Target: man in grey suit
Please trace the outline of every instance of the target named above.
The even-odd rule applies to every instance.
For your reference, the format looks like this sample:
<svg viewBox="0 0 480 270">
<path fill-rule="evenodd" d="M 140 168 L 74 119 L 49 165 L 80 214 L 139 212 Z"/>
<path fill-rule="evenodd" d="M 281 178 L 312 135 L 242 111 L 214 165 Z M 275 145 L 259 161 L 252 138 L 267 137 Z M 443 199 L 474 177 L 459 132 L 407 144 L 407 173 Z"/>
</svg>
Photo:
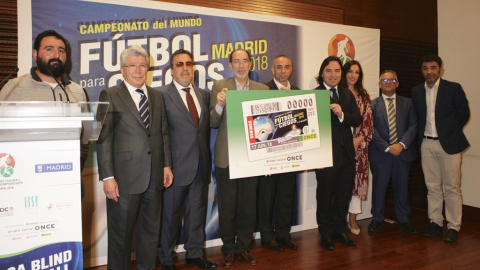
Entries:
<svg viewBox="0 0 480 270">
<path fill-rule="evenodd" d="M 237 179 L 230 179 L 229 174 L 228 144 L 227 139 L 226 99 L 226 91 L 265 90 L 270 90 L 266 85 L 251 81 L 248 76 L 251 65 L 251 57 L 249 52 L 241 49 L 237 49 L 230 54 L 229 61 L 229 65 L 235 77 L 215 81 L 210 98 L 210 115 L 211 127 L 218 128 L 218 132 L 215 145 L 214 156 L 215 172 L 217 193 L 220 234 L 223 243 L 222 250 L 223 255 L 222 268 L 232 268 L 235 256 L 244 263 L 250 265 L 256 265 L 257 261 L 249 252 L 253 233 L 255 229 L 256 213 L 256 201 L 258 178 L 252 177 Z"/>
<path fill-rule="evenodd" d="M 162 195 L 162 189 L 171 185 L 173 180 L 169 130 L 164 102 L 161 93 L 145 85 L 149 64 L 149 54 L 142 48 L 135 45 L 123 51 L 120 56 L 121 72 L 124 78 L 122 83 L 102 91 L 99 100 L 109 102 L 109 106 L 101 133 L 97 145 L 99 176 L 102 181 L 107 200 L 108 244 L 108 269 L 116 270 L 123 269 L 130 270 L 130 265 L 133 233 L 136 224 L 136 269 L 153 269 L 155 264 L 161 213 Z"/>
<path fill-rule="evenodd" d="M 161 237 L 161 250 L 159 257 L 163 270 L 176 269 L 173 261 L 172 254 L 177 242 L 182 219 L 182 209 L 184 209 L 184 227 L 186 258 L 186 263 L 204 269 L 216 269 L 218 265 L 206 259 L 202 250 L 205 239 L 205 226 L 207 190 L 211 169 L 209 145 L 210 133 L 208 105 L 209 101 L 209 93 L 192 84 L 193 74 L 193 55 L 188 51 L 181 49 L 174 52 L 170 59 L 171 72 L 173 77 L 172 83 L 161 88 L 160 91 L 164 99 L 167 113 L 171 137 L 173 166 L 172 168 L 175 178 L 172 186 L 164 191 L 164 198 Z"/>
<path fill-rule="evenodd" d="M 369 149 L 369 156 L 371 171 L 373 176 L 372 189 L 372 207 L 371 212 L 373 216 L 372 221 L 368 227 L 368 232 L 375 232 L 379 230 L 384 220 L 385 204 L 385 199 L 387 188 L 391 177 L 394 190 L 394 198 L 395 212 L 398 223 L 398 228 L 415 235 L 418 231 L 409 220 L 410 209 L 408 191 L 408 182 L 411 162 L 416 159 L 416 150 L 414 146 L 414 141 L 418 128 L 417 117 L 411 99 L 396 95 L 396 90 L 399 84 L 396 72 L 392 70 L 386 70 L 381 73 L 379 84 L 382 94 L 381 96 L 372 101 L 372 108 L 374 128 L 374 134 Z"/>
<path fill-rule="evenodd" d="M 294 197 L 296 181 L 296 172 L 291 172 L 259 177 L 258 198 L 258 220 L 261 236 L 261 241 L 263 246 L 272 250 L 282 252 L 286 248 L 296 250 L 298 247 L 291 239 L 290 231 L 291 227 Z M 295 85 L 290 84 L 289 79 L 293 70 L 293 65 L 291 60 L 285 55 L 279 55 L 273 60 L 272 71 L 274 78 L 265 84 L 272 90 L 299 90 Z M 276 213 L 274 221 L 273 219 L 274 205 L 276 200 Z"/>
</svg>

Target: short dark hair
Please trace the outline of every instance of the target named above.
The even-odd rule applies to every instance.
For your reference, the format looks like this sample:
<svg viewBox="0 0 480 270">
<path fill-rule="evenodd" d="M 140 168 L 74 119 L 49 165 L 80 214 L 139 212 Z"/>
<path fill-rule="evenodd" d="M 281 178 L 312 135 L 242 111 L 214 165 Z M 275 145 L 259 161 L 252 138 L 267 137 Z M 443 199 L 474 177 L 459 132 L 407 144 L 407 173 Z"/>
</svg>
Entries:
<svg viewBox="0 0 480 270">
<path fill-rule="evenodd" d="M 229 63 L 232 63 L 232 55 L 237 51 L 245 51 L 247 53 L 249 61 L 251 61 L 251 55 L 249 51 L 242 49 L 237 49 L 233 51 L 232 52 L 229 56 Z"/>
<path fill-rule="evenodd" d="M 194 61 L 193 55 L 190 51 L 183 49 L 180 49 L 176 50 L 171 56 L 170 61 L 170 65 L 173 69 L 173 60 L 174 56 L 181 54 L 187 54 L 191 59 L 193 63 Z"/>
<path fill-rule="evenodd" d="M 275 60 L 281 57 L 283 57 L 289 59 L 291 63 L 292 71 L 293 69 L 293 65 L 294 65 L 292 60 L 287 56 L 283 54 L 281 54 L 277 56 L 273 59 L 272 64 L 272 66 L 274 66 Z"/>
<path fill-rule="evenodd" d="M 396 71 L 390 69 L 386 69 L 388 70 L 385 70 L 380 73 L 379 80 L 380 80 L 383 75 L 383 74 L 387 73 L 391 73 L 395 76 L 395 80 L 396 78 L 398 82 L 398 76 L 396 72 Z"/>
<path fill-rule="evenodd" d="M 330 56 L 326 58 L 325 58 L 322 63 L 320 68 L 318 76 L 316 78 L 318 84 L 321 85 L 323 84 L 323 77 L 321 76 L 325 68 L 330 62 L 334 61 L 338 63 L 340 67 L 340 71 L 341 69 L 342 71 L 342 63 L 340 59 L 338 57 L 334 56 Z M 343 73 L 341 70 L 342 73 L 343 75 Z"/>
<path fill-rule="evenodd" d="M 441 58 L 437 55 L 433 54 L 428 54 L 423 57 L 422 58 L 420 63 L 420 67 L 422 67 L 424 62 L 436 62 L 440 68 L 441 66 L 442 68 L 442 63 L 443 63 Z"/>
<path fill-rule="evenodd" d="M 65 47 L 66 51 L 69 47 L 69 44 L 67 40 L 61 35 L 56 32 L 57 31 L 51 30 L 47 30 L 43 32 L 37 35 L 37 36 L 35 39 L 33 49 L 34 49 L 38 51 L 40 48 L 41 40 L 42 42 L 43 38 L 50 36 L 52 36 L 63 41 L 65 45 Z M 68 55 L 68 50 L 67 53 Z"/>
</svg>

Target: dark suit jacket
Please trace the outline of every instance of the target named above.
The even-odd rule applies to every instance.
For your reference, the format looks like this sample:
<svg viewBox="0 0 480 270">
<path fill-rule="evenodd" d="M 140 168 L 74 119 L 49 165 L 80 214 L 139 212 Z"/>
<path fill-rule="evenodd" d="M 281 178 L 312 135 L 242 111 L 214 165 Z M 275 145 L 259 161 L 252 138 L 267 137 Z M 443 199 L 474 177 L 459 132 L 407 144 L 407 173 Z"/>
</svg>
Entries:
<svg viewBox="0 0 480 270">
<path fill-rule="evenodd" d="M 203 179 L 207 182 L 210 178 L 210 155 L 209 144 L 210 136 L 209 113 L 208 109 L 209 103 L 209 93 L 193 85 L 194 90 L 201 108 L 201 112 L 199 120 L 199 127 L 195 125 L 190 114 L 173 82 L 168 85 L 164 86 L 159 89 L 162 94 L 165 103 L 170 131 L 173 166 L 172 170 L 175 177 L 173 184 L 175 186 L 185 186 L 191 184 L 195 178 L 198 166 L 201 166 Z"/>
<path fill-rule="evenodd" d="M 124 82 L 120 84 L 101 91 L 99 101 L 110 102 L 108 110 L 97 144 L 99 175 L 101 180 L 113 176 L 117 182 L 120 194 L 139 194 L 146 191 L 151 179 L 156 182 L 158 188 L 163 190 L 163 168 L 172 166 L 170 147 L 170 136 L 165 107 L 162 95 L 151 87 L 147 87 L 150 117 L 150 130 L 146 129 L 133 100 Z"/>
<path fill-rule="evenodd" d="M 436 127 L 440 143 L 445 152 L 449 154 L 456 154 L 462 152 L 469 146 L 469 142 L 463 132 L 463 129 L 470 117 L 470 112 L 467 99 L 465 93 L 460 84 L 441 79 L 438 90 L 435 108 L 435 119 Z M 419 144 L 421 147 L 425 129 L 427 112 L 426 97 L 426 92 L 425 85 L 421 84 L 413 88 L 412 93 L 413 104 L 419 118 Z"/>
<path fill-rule="evenodd" d="M 353 143 L 353 137 L 351 127 L 360 126 L 363 120 L 358 109 L 354 95 L 347 89 L 342 88 L 338 86 L 339 104 L 341 107 L 344 114 L 344 121 L 341 123 L 336 115 L 330 110 L 331 115 L 332 145 L 333 159 L 335 163 L 335 156 L 343 152 L 342 145 L 345 147 L 348 159 L 354 160 L 355 154 Z M 323 83 L 318 87 L 313 90 L 329 91 L 331 90 L 326 90 Z"/>
<path fill-rule="evenodd" d="M 278 88 L 276 84 L 275 83 L 274 79 L 272 79 L 272 80 L 264 84 L 267 85 L 270 89 L 271 90 L 278 90 Z M 291 90 L 299 90 L 299 88 L 291 84 L 290 87 Z"/>
<path fill-rule="evenodd" d="M 416 159 L 416 150 L 414 146 L 414 142 L 418 127 L 417 117 L 413 107 L 411 99 L 397 95 L 396 94 L 395 102 L 397 134 L 399 141 L 397 142 L 402 142 L 408 148 L 401 151 L 400 156 L 402 160 L 408 162 Z M 388 116 L 385 102 L 383 96 L 380 96 L 372 101 L 372 110 L 374 129 L 373 137 L 369 146 L 369 160 L 372 162 L 380 162 L 389 160 L 395 156 L 384 151 L 389 147 L 389 133 Z"/>
<path fill-rule="evenodd" d="M 210 113 L 210 124 L 212 128 L 218 128 L 218 132 L 215 144 L 214 155 L 214 164 L 221 168 L 225 168 L 229 166 L 228 149 L 227 127 L 226 114 L 226 104 L 223 109 L 222 114 L 218 114 L 215 109 L 217 102 L 217 94 L 224 88 L 231 90 L 236 90 L 236 85 L 234 77 L 225 79 L 219 80 L 214 83 L 210 97 L 210 105 L 209 109 Z M 249 85 L 249 89 L 254 90 L 270 90 L 266 85 L 259 83 L 250 80 Z"/>
</svg>

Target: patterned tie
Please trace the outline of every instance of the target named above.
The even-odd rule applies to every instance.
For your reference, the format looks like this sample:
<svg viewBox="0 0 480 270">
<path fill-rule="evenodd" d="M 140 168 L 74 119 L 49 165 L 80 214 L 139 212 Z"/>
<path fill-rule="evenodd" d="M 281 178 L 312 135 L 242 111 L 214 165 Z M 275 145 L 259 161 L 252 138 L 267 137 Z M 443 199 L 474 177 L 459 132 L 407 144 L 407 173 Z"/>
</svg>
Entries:
<svg viewBox="0 0 480 270">
<path fill-rule="evenodd" d="M 389 100 L 388 109 L 388 114 L 389 134 L 389 140 L 391 145 L 394 144 L 396 144 L 398 140 L 397 134 L 396 123 L 396 111 L 393 102 L 393 98 L 387 98 L 388 102 Z"/>
<path fill-rule="evenodd" d="M 146 96 L 143 90 L 141 89 L 137 89 L 136 92 L 137 92 L 141 95 L 141 99 L 139 105 L 139 112 L 145 126 L 148 131 L 149 127 L 149 114 L 148 101 Z"/>
<path fill-rule="evenodd" d="M 199 123 L 199 118 L 197 109 L 192 96 L 190 93 L 190 88 L 182 88 L 182 90 L 186 92 L 186 97 L 188 109 L 193 120 L 196 126 L 198 127 Z"/>
<path fill-rule="evenodd" d="M 337 103 L 335 104 L 339 104 L 339 98 L 337 94 L 337 92 L 335 88 L 331 88 L 330 90 L 332 94 L 331 103 L 332 104 Z"/>
</svg>

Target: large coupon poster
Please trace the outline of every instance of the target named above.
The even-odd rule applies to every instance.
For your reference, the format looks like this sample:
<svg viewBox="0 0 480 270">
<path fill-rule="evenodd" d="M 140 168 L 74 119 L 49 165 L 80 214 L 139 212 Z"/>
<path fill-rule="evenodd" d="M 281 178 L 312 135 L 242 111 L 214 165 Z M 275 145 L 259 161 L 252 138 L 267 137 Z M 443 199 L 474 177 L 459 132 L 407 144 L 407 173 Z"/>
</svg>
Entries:
<svg viewBox="0 0 480 270">
<path fill-rule="evenodd" d="M 238 178 L 306 170 L 332 166 L 330 111 L 329 107 L 330 101 L 329 91 L 298 90 L 296 91 L 227 91 L 227 99 L 226 114 L 227 120 L 230 178 L 234 179 Z"/>
</svg>

